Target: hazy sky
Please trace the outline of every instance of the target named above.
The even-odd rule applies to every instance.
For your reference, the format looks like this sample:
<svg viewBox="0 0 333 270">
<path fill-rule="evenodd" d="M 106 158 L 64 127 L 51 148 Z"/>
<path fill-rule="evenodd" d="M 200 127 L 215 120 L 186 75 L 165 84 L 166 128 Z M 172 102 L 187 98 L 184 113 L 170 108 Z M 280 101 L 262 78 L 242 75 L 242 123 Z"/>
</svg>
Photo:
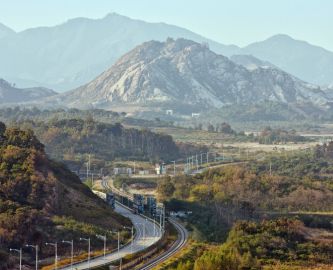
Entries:
<svg viewBox="0 0 333 270">
<path fill-rule="evenodd" d="M 279 33 L 287 34 L 297 39 L 301 39 L 326 48 L 333 51 L 333 0 L 327 0 L 196 0 L 0 0 L 0 22 L 17 31 L 32 27 L 59 24 L 70 18 L 81 17 L 100 18 L 110 12 L 114 12 L 131 17 L 153 22 L 164 22 L 184 27 L 207 37 L 225 44 L 234 44 L 242 46 L 252 42 L 262 40 L 272 35 Z"/>
</svg>

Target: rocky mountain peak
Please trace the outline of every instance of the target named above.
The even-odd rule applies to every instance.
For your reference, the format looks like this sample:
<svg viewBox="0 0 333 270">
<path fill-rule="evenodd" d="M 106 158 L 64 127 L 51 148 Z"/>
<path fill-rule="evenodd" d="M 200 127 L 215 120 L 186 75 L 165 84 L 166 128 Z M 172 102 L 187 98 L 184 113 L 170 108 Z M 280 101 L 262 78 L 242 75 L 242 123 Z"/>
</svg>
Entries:
<svg viewBox="0 0 333 270">
<path fill-rule="evenodd" d="M 155 106 L 163 107 L 167 106 L 177 108 L 189 106 L 195 107 L 199 110 L 205 110 L 209 108 L 217 108 L 232 104 L 254 104 L 269 101 L 285 103 L 303 103 L 310 102 L 319 106 L 324 106 L 330 100 L 325 93 L 318 87 L 306 83 L 277 68 L 259 66 L 253 70 L 248 69 L 231 61 L 226 57 L 217 54 L 210 50 L 208 45 L 184 39 L 174 39 L 168 38 L 165 42 L 153 41 L 145 42 L 123 56 L 109 69 L 89 83 L 70 92 L 57 97 L 57 101 L 72 107 L 96 107 L 109 108 L 115 105 L 130 106 Z"/>
</svg>

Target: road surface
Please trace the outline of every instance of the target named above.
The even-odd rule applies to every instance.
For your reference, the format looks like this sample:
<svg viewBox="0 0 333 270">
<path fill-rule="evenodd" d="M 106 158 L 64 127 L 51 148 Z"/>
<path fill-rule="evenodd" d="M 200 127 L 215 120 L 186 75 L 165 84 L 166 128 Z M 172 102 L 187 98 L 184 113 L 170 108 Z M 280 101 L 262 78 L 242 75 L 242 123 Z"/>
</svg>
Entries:
<svg viewBox="0 0 333 270">
<path fill-rule="evenodd" d="M 124 216 L 129 218 L 132 222 L 135 227 L 136 235 L 132 243 L 124 247 L 120 248 L 120 252 L 116 251 L 104 257 L 97 258 L 90 261 L 90 264 L 86 261 L 73 266 L 74 269 L 82 270 L 104 265 L 108 264 L 112 262 L 116 261 L 125 256 L 143 250 L 157 242 L 161 237 L 161 232 L 159 226 L 155 223 L 141 216 L 134 214 L 129 210 L 118 203 L 116 203 L 115 211 Z M 70 270 L 70 266 L 61 269 Z"/>
</svg>

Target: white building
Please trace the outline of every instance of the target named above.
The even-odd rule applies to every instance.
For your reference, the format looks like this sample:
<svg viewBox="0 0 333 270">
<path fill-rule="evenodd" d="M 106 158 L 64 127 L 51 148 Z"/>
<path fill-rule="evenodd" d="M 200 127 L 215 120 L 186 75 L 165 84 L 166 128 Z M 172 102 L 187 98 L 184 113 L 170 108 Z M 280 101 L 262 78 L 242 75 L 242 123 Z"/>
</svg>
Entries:
<svg viewBox="0 0 333 270">
<path fill-rule="evenodd" d="M 121 167 L 119 168 L 114 168 L 113 171 L 114 175 L 132 175 L 132 168 Z"/>
<path fill-rule="evenodd" d="M 166 110 L 166 115 L 171 115 L 172 117 L 173 113 L 173 110 Z"/>
<path fill-rule="evenodd" d="M 155 170 L 157 175 L 165 175 L 166 173 L 166 166 L 163 164 L 156 164 L 155 166 Z"/>
</svg>

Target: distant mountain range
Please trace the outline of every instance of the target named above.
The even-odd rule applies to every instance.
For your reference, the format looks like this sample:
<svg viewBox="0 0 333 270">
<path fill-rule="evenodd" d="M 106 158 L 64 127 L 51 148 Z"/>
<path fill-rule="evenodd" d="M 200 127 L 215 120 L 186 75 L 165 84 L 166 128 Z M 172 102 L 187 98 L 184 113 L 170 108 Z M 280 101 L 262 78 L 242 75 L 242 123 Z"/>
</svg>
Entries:
<svg viewBox="0 0 333 270">
<path fill-rule="evenodd" d="M 267 62 L 305 81 L 320 85 L 328 85 L 333 83 L 333 53 L 321 48 L 302 41 L 298 41 L 284 35 L 278 35 L 261 42 L 254 43 L 244 48 L 231 45 L 226 46 L 201 36 L 183 28 L 162 23 L 149 23 L 112 13 L 101 19 L 96 20 L 83 18 L 72 19 L 63 24 L 52 27 L 42 27 L 30 29 L 16 33 L 4 25 L 0 25 L 0 76 L 23 87 L 28 87 L 40 85 L 61 91 L 75 88 L 90 81 L 114 64 L 121 56 L 144 42 L 152 40 L 165 41 L 168 37 L 189 39 L 199 43 L 208 44 L 211 50 L 228 57 L 235 55 L 250 55 L 265 63 Z"/>
<path fill-rule="evenodd" d="M 23 89 L 17 88 L 6 81 L 2 79 L 0 79 L 0 103 L 1 105 L 6 104 L 16 104 L 29 102 L 38 101 L 44 98 L 56 95 L 57 93 L 52 90 L 45 88 L 41 87 L 27 88 Z"/>
<path fill-rule="evenodd" d="M 0 23 L 0 39 L 5 37 L 9 37 L 7 36 L 11 35 L 16 33 L 11 29 L 4 25 Z"/>
<path fill-rule="evenodd" d="M 251 44 L 246 47 L 241 49 L 241 54 L 250 54 L 264 61 L 268 61 L 283 70 L 303 80 L 319 85 L 330 85 L 333 81 L 333 53 L 320 47 L 312 45 L 304 41 L 296 40 L 286 35 L 276 35 L 264 41 Z"/>
<path fill-rule="evenodd" d="M 185 29 L 162 23 L 150 23 L 132 19 L 113 13 L 101 19 L 96 20 L 83 18 L 72 19 L 63 24 L 52 27 L 41 27 L 27 30 L 12 35 L 8 35 L 0 40 L 0 73 L 2 77 L 25 86 L 35 86 L 37 81 L 41 85 L 58 90 L 69 90 L 88 82 L 112 65 L 121 56 L 145 41 L 156 40 L 164 41 L 169 37 L 182 37 L 201 42 L 206 42 L 218 52 L 232 52 L 236 46 L 226 46 L 210 40 Z"/>
<path fill-rule="evenodd" d="M 144 43 L 123 56 L 109 69 L 89 83 L 74 90 L 49 99 L 49 104 L 65 105 L 69 107 L 87 108 L 94 107 L 110 109 L 118 105 L 157 108 L 172 108 L 181 110 L 187 107 L 193 107 L 199 110 L 205 110 L 233 104 L 238 105 L 263 103 L 267 101 L 288 104 L 301 104 L 309 102 L 320 107 L 325 107 L 330 101 L 326 94 L 318 87 L 304 82 L 279 69 L 267 66 L 248 69 L 231 61 L 226 57 L 217 54 L 209 49 L 208 46 L 184 39 L 169 39 L 165 42 L 152 41 Z"/>
</svg>

